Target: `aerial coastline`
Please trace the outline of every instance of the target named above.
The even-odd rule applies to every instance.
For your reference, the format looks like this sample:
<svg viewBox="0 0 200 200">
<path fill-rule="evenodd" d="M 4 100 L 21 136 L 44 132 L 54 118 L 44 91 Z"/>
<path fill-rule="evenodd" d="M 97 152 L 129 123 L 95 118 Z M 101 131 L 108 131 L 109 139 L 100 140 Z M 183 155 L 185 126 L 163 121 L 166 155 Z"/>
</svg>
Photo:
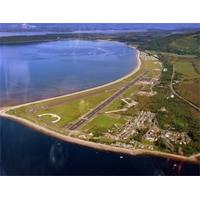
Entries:
<svg viewBox="0 0 200 200">
<path fill-rule="evenodd" d="M 199 155 L 194 155 L 190 157 L 183 156 L 159 151 L 155 151 L 140 149 L 129 149 L 103 144 L 88 141 L 77 138 L 72 137 L 70 136 L 64 135 L 48 128 L 44 127 L 25 119 L 12 115 L 10 115 L 5 112 L 9 111 L 5 109 L 0 111 L 0 116 L 16 122 L 26 126 L 41 133 L 46 135 L 60 140 L 63 141 L 87 147 L 102 151 L 104 151 L 116 153 L 134 156 L 144 155 L 142 156 L 154 156 L 161 157 L 169 159 L 173 159 L 177 161 L 183 162 L 200 163 L 200 160 L 198 159 Z"/>
<path fill-rule="evenodd" d="M 86 89 L 74 92 L 61 95 L 57 95 L 39 100 L 30 101 L 26 103 L 15 103 L 14 105 L 8 106 L 0 106 L 0 110 L 1 109 L 4 107 L 9 108 L 7 107 L 17 108 L 23 106 L 29 105 L 33 103 L 39 103 L 44 102 L 48 100 L 52 100 L 59 99 L 59 98 L 71 96 L 80 94 L 93 91 L 94 90 L 102 89 L 103 88 L 109 86 L 111 86 L 120 82 L 130 77 L 134 74 L 137 73 L 140 68 L 141 62 L 139 57 L 140 55 L 139 49 L 138 51 L 135 46 L 128 46 L 125 44 L 128 48 L 136 49 L 136 61 L 137 61 L 136 65 L 133 66 L 131 71 L 119 78 L 110 82 Z M 121 43 L 123 42 L 116 41 L 112 41 L 112 43 Z M 101 41 L 108 41 L 104 39 L 105 40 L 98 40 Z"/>
<path fill-rule="evenodd" d="M 71 96 L 88 92 L 95 90 L 105 88 L 105 90 L 108 86 L 113 85 L 122 81 L 130 77 L 135 74 L 140 70 L 141 64 L 140 56 L 140 52 L 138 49 L 136 54 L 137 60 L 137 64 L 129 74 L 109 83 L 99 86 L 81 91 L 65 95 L 50 98 L 18 105 L 9 107 L 6 107 L 0 108 L 0 116 L 15 121 L 33 129 L 42 133 L 49 136 L 59 139 L 63 141 L 72 143 L 92 148 L 103 151 L 107 151 L 112 152 L 124 154 L 136 156 L 136 155 L 153 156 L 163 157 L 165 158 L 174 159 L 178 161 L 186 161 L 195 163 L 199 163 L 200 161 L 193 156 L 190 157 L 168 153 L 163 152 L 159 151 L 142 149 L 130 149 L 103 144 L 93 142 L 84 140 L 77 138 L 61 134 L 61 133 L 57 132 L 54 130 L 45 127 L 23 118 L 13 115 L 6 113 L 10 110 L 14 109 L 33 104 L 34 103 L 41 103 L 50 100 L 60 99 L 59 98 Z M 136 47 L 131 47 L 134 48 Z"/>
</svg>

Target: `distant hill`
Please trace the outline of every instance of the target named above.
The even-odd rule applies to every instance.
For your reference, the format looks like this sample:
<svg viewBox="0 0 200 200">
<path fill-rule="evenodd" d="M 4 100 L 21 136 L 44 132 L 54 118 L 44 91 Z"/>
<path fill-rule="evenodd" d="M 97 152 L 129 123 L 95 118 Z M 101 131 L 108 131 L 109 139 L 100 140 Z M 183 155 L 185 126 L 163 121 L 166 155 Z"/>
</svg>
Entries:
<svg viewBox="0 0 200 200">
<path fill-rule="evenodd" d="M 90 40 L 97 39 L 106 39 L 123 42 L 127 43 L 128 45 L 132 45 L 136 46 L 141 50 L 150 50 L 166 52 L 180 54 L 184 54 L 195 55 L 200 56 L 200 31 L 188 30 L 181 31 L 157 30 L 137 32 L 125 32 L 108 34 L 100 33 L 72 33 L 74 32 L 66 33 L 55 33 L 39 35 L 20 35 L 0 37 L 0 44 L 17 44 L 22 43 L 39 42 L 52 41 L 66 39 L 86 39 Z"/>
<path fill-rule="evenodd" d="M 13 32 L 20 31 L 24 32 L 29 31 L 46 31 L 65 32 L 78 31 L 82 31 L 113 30 L 121 30 L 126 31 L 130 30 L 134 31 L 149 30 L 178 30 L 183 29 L 187 30 L 192 29 L 200 29 L 200 24 L 196 23 L 189 23 L 191 24 L 185 23 L 4 23 L 0 23 L 0 32 L 7 31 L 15 31 Z"/>
</svg>

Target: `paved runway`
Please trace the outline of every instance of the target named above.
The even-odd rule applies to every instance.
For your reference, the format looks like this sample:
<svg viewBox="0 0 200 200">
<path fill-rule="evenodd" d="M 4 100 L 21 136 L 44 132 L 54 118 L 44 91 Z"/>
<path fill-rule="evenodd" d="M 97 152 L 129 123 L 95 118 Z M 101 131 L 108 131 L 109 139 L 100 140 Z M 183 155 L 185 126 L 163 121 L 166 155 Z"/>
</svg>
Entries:
<svg viewBox="0 0 200 200">
<path fill-rule="evenodd" d="M 106 100 L 102 102 L 92 110 L 87 113 L 83 116 L 77 121 L 75 123 L 71 124 L 67 127 L 69 130 L 73 130 L 77 129 L 84 124 L 96 114 L 105 107 L 118 97 L 128 89 L 132 86 L 138 81 L 144 77 L 144 75 L 148 72 L 144 72 L 144 73 L 136 78 L 130 82 L 125 86 L 121 88 L 110 97 L 106 99 Z"/>
</svg>

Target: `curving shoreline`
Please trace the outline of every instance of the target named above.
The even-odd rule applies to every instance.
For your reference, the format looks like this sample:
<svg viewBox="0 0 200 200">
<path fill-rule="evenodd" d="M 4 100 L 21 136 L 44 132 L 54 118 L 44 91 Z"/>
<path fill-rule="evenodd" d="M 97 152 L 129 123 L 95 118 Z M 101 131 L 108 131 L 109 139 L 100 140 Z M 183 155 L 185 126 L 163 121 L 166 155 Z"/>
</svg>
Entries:
<svg viewBox="0 0 200 200">
<path fill-rule="evenodd" d="M 169 153 L 162 152 L 160 151 L 156 151 L 141 149 L 128 149 L 120 147 L 98 143 L 88 141 L 77 138 L 72 137 L 70 136 L 64 135 L 53 130 L 46 128 L 28 120 L 12 115 L 7 114 L 6 111 L 8 110 L 4 110 L 4 112 L 1 111 L 0 115 L 1 117 L 9 119 L 18 123 L 26 126 L 30 128 L 46 135 L 60 140 L 63 141 L 78 145 L 95 149 L 100 151 L 104 151 L 128 155 L 135 156 L 141 156 L 139 155 L 146 156 L 153 156 L 171 159 L 182 162 L 190 162 L 195 164 L 199 164 L 200 160 L 195 155 L 193 156 L 188 157 Z"/>
<path fill-rule="evenodd" d="M 26 103 L 21 104 L 13 106 L 9 106 L 5 108 L 7 108 L 13 109 L 18 108 L 20 107 L 29 105 L 35 103 L 40 103 L 51 100 L 59 99 L 59 98 L 71 96 L 81 94 L 88 92 L 90 92 L 94 90 L 101 89 L 105 87 L 113 85 L 122 81 L 130 77 L 135 74 L 135 73 L 139 71 L 141 63 L 140 56 L 140 51 L 135 48 L 137 47 L 130 47 L 129 45 L 129 48 L 133 48 L 136 49 L 136 55 L 137 63 L 135 68 L 133 68 L 133 70 L 126 75 L 118 79 L 102 85 L 87 89 L 71 93 L 63 95 L 61 95 L 53 97 L 47 98 L 40 100 L 33 101 Z M 3 110 L 4 108 L 5 107 L 2 107 Z M 1 106 L 0 108 L 1 109 Z"/>
<path fill-rule="evenodd" d="M 61 134 L 55 131 L 39 125 L 26 119 L 5 113 L 11 109 L 13 109 L 28 105 L 35 103 L 39 103 L 44 102 L 50 100 L 58 99 L 64 97 L 80 94 L 109 86 L 117 83 L 130 77 L 134 74 L 139 70 L 141 65 L 140 54 L 139 50 L 137 50 L 137 64 L 136 68 L 134 68 L 132 72 L 123 77 L 109 83 L 99 86 L 81 91 L 59 96 L 31 102 L 10 107 L 2 108 L 0 111 L 0 116 L 14 121 L 18 123 L 22 124 L 28 127 L 44 134 L 48 136 L 53 137 L 60 140 L 71 143 L 76 144 L 87 147 L 96 149 L 101 151 L 105 151 L 135 156 L 137 155 L 152 156 L 162 157 L 164 158 L 173 159 L 178 161 L 185 162 L 200 163 L 200 161 L 197 157 L 193 156 L 188 157 L 159 151 L 146 150 L 142 149 L 129 149 L 103 144 L 88 141 Z M 134 47 L 129 47 L 132 48 L 136 48 Z"/>
</svg>

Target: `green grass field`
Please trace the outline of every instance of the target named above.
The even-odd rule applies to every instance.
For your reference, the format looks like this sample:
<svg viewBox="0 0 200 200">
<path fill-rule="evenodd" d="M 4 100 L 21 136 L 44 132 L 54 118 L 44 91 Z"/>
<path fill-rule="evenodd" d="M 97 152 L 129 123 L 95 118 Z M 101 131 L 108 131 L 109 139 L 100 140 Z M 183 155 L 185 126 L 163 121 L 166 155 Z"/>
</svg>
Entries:
<svg viewBox="0 0 200 200">
<path fill-rule="evenodd" d="M 90 122 L 82 128 L 82 130 L 89 133 L 90 132 L 95 132 L 102 136 L 101 134 L 107 132 L 109 131 L 107 130 L 113 130 L 114 133 L 117 128 L 115 127 L 121 127 L 127 122 L 126 118 L 135 115 L 138 111 L 138 107 L 136 106 L 132 107 L 134 108 L 129 109 L 125 112 L 115 115 L 108 114 L 104 114 L 104 112 L 121 109 L 125 107 L 127 105 L 120 99 L 123 98 L 129 98 L 133 99 L 136 97 L 134 97 L 137 93 L 143 86 L 139 84 L 140 85 L 135 85 L 130 88 L 123 94 L 109 105 L 96 117 Z M 159 69 L 161 68 L 160 64 L 147 60 L 149 61 L 143 61 L 143 65 L 146 69 L 153 70 L 153 72 L 147 74 L 147 77 L 150 78 L 154 77 L 154 78 L 159 76 L 160 72 L 154 69 Z"/>
<path fill-rule="evenodd" d="M 123 98 L 130 98 L 134 97 L 135 93 L 136 95 L 138 91 L 140 91 L 143 86 L 141 85 L 135 85 L 130 88 L 119 98 L 113 101 L 105 110 L 106 111 L 116 110 L 121 109 L 125 106 L 125 103 L 120 99 Z M 152 78 L 158 77 L 160 75 L 161 65 L 154 61 L 146 60 L 147 61 L 143 61 L 142 64 L 144 67 L 144 68 L 149 70 L 147 75 L 146 76 L 146 77 L 151 79 Z M 149 91 L 149 86 L 144 86 L 148 89 L 146 90 Z"/>
<path fill-rule="evenodd" d="M 46 116 L 44 117 L 40 117 L 39 119 L 38 115 L 46 113 L 50 113 L 58 115 L 61 119 L 60 121 L 55 124 L 52 124 L 52 126 L 62 127 L 73 121 L 77 119 L 81 116 L 83 115 L 98 104 L 110 96 L 114 91 L 110 90 L 98 94 L 87 96 L 83 98 L 79 98 L 74 100 L 69 101 L 65 103 L 60 103 L 56 104 L 53 106 L 48 106 L 48 101 L 46 106 L 45 103 L 39 104 L 35 104 L 26 106 L 16 109 L 15 108 L 14 114 L 35 121 L 41 121 L 44 123 L 48 123 L 48 124 L 52 121 L 51 117 Z M 29 112 L 34 109 L 34 112 Z"/>
<path fill-rule="evenodd" d="M 175 90 L 182 96 L 188 100 L 199 106 L 200 106 L 200 92 L 199 88 L 200 82 L 199 65 L 198 65 L 200 61 L 196 58 L 187 58 L 189 59 L 183 58 L 177 58 L 173 60 L 174 65 L 176 74 L 177 73 L 179 81 L 180 79 L 181 81 L 174 85 Z"/>
<path fill-rule="evenodd" d="M 89 132 L 95 130 L 96 132 L 97 128 L 99 131 L 103 131 L 104 132 L 108 131 L 108 129 L 117 128 L 114 126 L 120 127 L 127 121 L 124 118 L 116 116 L 117 117 L 109 116 L 111 115 L 102 114 L 96 117 L 81 129 L 84 131 Z"/>
<path fill-rule="evenodd" d="M 148 111 L 155 115 L 154 121 L 160 135 L 162 131 L 169 131 L 175 134 L 180 133 L 186 134 L 192 141 L 188 144 L 180 145 L 173 142 L 174 150 L 170 150 L 171 153 L 180 153 L 178 149 L 181 148 L 181 154 L 190 155 L 200 152 L 200 116 L 198 111 L 193 108 L 187 103 L 176 96 L 172 96 L 171 85 L 171 80 L 174 66 L 175 72 L 173 87 L 176 92 L 197 105 L 199 105 L 200 99 L 199 87 L 200 79 L 200 47 L 199 43 L 200 39 L 200 32 L 194 32 L 192 33 L 186 33 L 166 35 L 162 37 L 158 37 L 153 35 L 142 38 L 135 38 L 138 48 L 142 51 L 149 50 L 149 54 L 157 54 L 162 65 L 156 61 L 150 60 L 148 55 L 140 54 L 142 64 L 140 70 L 133 75 L 119 82 L 101 89 L 97 89 L 65 97 L 60 97 L 56 99 L 50 99 L 39 103 L 35 103 L 15 109 L 9 111 L 9 113 L 29 120 L 49 129 L 53 129 L 60 133 L 99 143 L 109 144 L 120 143 L 124 143 L 119 134 L 128 120 L 130 125 L 142 111 Z M 67 130 L 66 126 L 74 122 L 122 87 L 128 83 L 146 70 L 148 70 L 148 75 L 144 78 L 153 79 L 160 79 L 153 88 L 146 84 L 135 85 L 128 90 L 106 107 L 95 115 L 94 118 L 77 131 L 71 131 Z M 127 140 L 127 144 L 133 147 L 133 140 L 141 144 L 148 145 L 150 141 L 146 141 L 143 137 L 146 132 L 146 127 L 134 125 L 136 128 L 135 133 L 131 132 Z M 49 116 L 38 117 L 39 114 L 44 114 L 49 113 L 58 115 L 62 119 L 56 123 L 52 123 L 53 118 Z M 134 37 L 132 34 L 129 40 L 120 36 L 120 41 L 135 45 L 135 42 L 132 43 Z M 162 151 L 169 151 L 165 147 L 161 148 L 162 144 L 156 144 L 156 142 L 152 142 L 155 148 Z M 131 106 L 122 101 L 121 98 L 129 98 L 128 101 L 137 102 L 137 104 Z M 128 110 L 113 114 L 105 112 L 115 110 L 125 108 Z M 149 92 L 152 88 L 154 92 L 152 96 L 148 96 L 147 93 L 137 94 L 141 90 Z M 167 72 L 162 69 L 167 67 Z M 136 138 L 133 134 L 137 133 Z"/>
<path fill-rule="evenodd" d="M 54 99 L 50 99 L 43 102 L 35 103 L 12 110 L 9 111 L 10 114 L 18 116 L 24 118 L 44 127 L 54 130 L 62 134 L 67 134 L 69 133 L 66 127 L 69 123 L 73 123 L 75 121 L 90 110 L 96 106 L 101 102 L 110 96 L 120 88 L 141 74 L 144 70 L 149 69 L 148 61 L 142 61 L 142 66 L 141 64 L 140 70 L 131 76 L 113 85 L 110 85 L 105 88 L 98 89 L 96 90 L 59 98 Z M 110 130 L 114 133 L 116 131 L 125 124 L 127 120 L 126 117 L 118 115 L 109 115 L 100 113 L 91 121 L 82 128 L 86 135 L 85 135 L 87 139 L 96 142 L 110 144 L 114 141 L 112 139 L 107 137 L 103 134 Z M 112 110 L 116 108 L 120 108 L 124 106 L 124 104 L 119 97 L 118 99 L 111 104 L 102 111 L 104 112 L 107 108 Z M 57 114 L 62 119 L 56 123 L 52 123 L 53 118 L 50 116 L 46 116 L 38 117 L 38 115 L 47 113 Z M 129 97 L 133 93 L 134 93 L 138 90 L 139 86 L 135 85 L 123 94 L 124 97 Z M 86 133 L 91 132 L 91 130 L 94 134 L 92 137 Z M 74 135 L 74 137 L 78 137 L 82 134 Z"/>
<path fill-rule="evenodd" d="M 200 88 L 199 90 L 200 83 L 200 79 L 194 79 L 196 80 L 185 81 L 181 83 L 176 84 L 175 89 L 180 95 L 184 97 L 188 100 L 200 107 Z"/>
<path fill-rule="evenodd" d="M 180 74 L 182 75 L 183 79 L 191 79 L 198 78 L 200 77 L 198 73 L 195 70 L 191 62 L 181 61 L 177 61 L 179 62 L 175 62 L 174 67 L 175 67 L 175 71 Z"/>
<path fill-rule="evenodd" d="M 91 91 L 81 93 L 69 96 L 64 96 L 59 98 L 53 99 L 48 100 L 43 102 L 35 103 L 12 110 L 9 111 L 9 113 L 29 120 L 41 125 L 54 128 L 63 129 L 63 127 L 76 120 L 96 106 L 101 102 L 110 96 L 120 88 L 126 84 L 131 80 L 141 74 L 148 66 L 145 65 L 145 62 L 143 62 L 140 68 L 140 70 L 131 76 L 119 82 L 112 85 L 106 86 L 106 88 L 102 88 Z M 52 118 L 49 116 L 42 117 L 38 117 L 38 115 L 47 113 L 57 114 L 62 119 L 53 125 Z"/>
<path fill-rule="evenodd" d="M 191 100 L 198 99 L 199 97 L 198 92 L 199 86 L 197 81 L 195 84 L 195 81 L 199 75 L 195 70 L 192 64 L 191 60 L 187 62 L 181 58 L 177 57 L 175 58 L 167 55 L 163 57 L 164 67 L 168 69 L 168 71 L 162 73 L 161 79 L 161 83 L 153 88 L 157 91 L 157 95 L 149 98 L 142 97 L 138 97 L 139 105 L 140 109 L 146 110 L 150 110 L 152 112 L 156 113 L 156 117 L 160 127 L 163 129 L 168 129 L 169 127 L 178 132 L 186 132 L 192 139 L 190 145 L 183 146 L 183 150 L 185 154 L 190 155 L 199 152 L 200 148 L 200 131 L 199 133 L 200 128 L 198 119 L 199 113 L 194 114 L 194 109 L 189 105 L 180 99 L 176 97 L 170 98 L 171 93 L 169 85 L 170 85 L 173 63 L 177 72 L 182 75 L 182 81 L 178 83 L 180 87 L 181 85 L 180 91 L 176 91 L 181 94 L 185 90 L 189 90 L 185 97 L 188 98 L 188 93 L 190 93 Z M 163 107 L 167 110 L 164 112 L 159 111 Z M 188 83 L 192 84 L 189 87 Z M 174 86 L 176 89 L 176 84 Z"/>
</svg>

